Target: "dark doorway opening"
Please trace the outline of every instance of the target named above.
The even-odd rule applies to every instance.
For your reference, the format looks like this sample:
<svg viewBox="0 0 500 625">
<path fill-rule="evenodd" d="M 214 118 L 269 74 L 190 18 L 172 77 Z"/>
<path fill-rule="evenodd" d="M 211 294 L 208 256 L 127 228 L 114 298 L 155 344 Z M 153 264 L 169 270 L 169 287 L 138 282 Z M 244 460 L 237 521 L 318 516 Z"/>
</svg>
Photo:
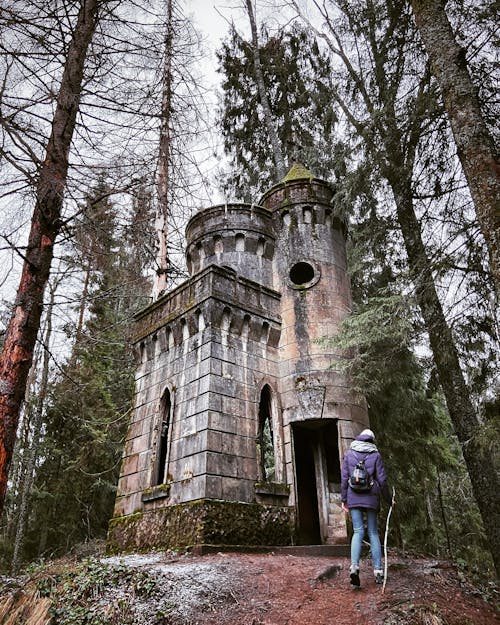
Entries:
<svg viewBox="0 0 500 625">
<path fill-rule="evenodd" d="M 337 421 L 331 421 L 322 428 L 325 450 L 328 480 L 329 484 L 334 484 L 339 493 L 340 491 L 341 476 L 340 459 L 338 440 L 338 436 Z"/>
<path fill-rule="evenodd" d="M 317 439 L 317 432 L 299 425 L 294 425 L 293 430 L 295 466 L 297 493 L 298 529 L 298 545 L 321 544 L 321 539 L 317 491 L 316 474 L 314 456 L 314 449 Z"/>
<path fill-rule="evenodd" d="M 340 492 L 340 458 L 339 454 L 337 422 L 332 420 L 315 420 L 292 425 L 294 447 L 298 524 L 298 544 L 322 544 L 321 532 L 320 510 L 325 504 L 318 501 L 318 493 L 322 493 L 323 497 L 330 497 L 329 492 Z M 323 483 L 318 485 L 318 477 Z M 328 522 L 325 517 L 324 523 Z"/>
</svg>

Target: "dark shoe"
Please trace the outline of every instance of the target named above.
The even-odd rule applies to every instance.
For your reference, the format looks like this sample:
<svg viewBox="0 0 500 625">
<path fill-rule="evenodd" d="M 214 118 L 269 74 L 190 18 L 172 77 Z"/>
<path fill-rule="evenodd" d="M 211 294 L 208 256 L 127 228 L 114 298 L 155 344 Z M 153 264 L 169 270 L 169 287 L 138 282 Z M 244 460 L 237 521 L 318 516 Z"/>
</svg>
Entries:
<svg viewBox="0 0 500 625">
<path fill-rule="evenodd" d="M 379 573 L 378 572 L 375 576 L 375 580 L 376 584 L 383 584 L 384 579 L 383 574 Z"/>
<path fill-rule="evenodd" d="M 359 569 L 355 569 L 357 570 L 352 570 L 350 574 L 350 582 L 352 586 L 356 587 L 360 587 Z"/>
</svg>

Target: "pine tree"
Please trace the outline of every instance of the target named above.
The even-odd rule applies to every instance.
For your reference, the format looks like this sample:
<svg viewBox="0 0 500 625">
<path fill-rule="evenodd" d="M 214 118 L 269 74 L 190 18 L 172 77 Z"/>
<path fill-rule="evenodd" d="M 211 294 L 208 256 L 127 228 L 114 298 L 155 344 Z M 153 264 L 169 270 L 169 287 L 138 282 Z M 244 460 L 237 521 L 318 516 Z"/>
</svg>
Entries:
<svg viewBox="0 0 500 625">
<path fill-rule="evenodd" d="M 276 125 L 276 133 L 289 166 L 295 161 L 300 161 L 320 177 L 331 178 L 335 161 L 336 139 L 335 132 L 336 116 L 331 106 L 332 75 L 329 60 L 320 50 L 316 41 L 303 29 L 294 27 L 271 38 L 264 28 L 261 34 L 259 51 L 262 71 L 271 113 Z M 263 190 L 273 185 L 279 179 L 262 112 L 258 87 L 254 71 L 253 46 L 240 38 L 234 27 L 230 28 L 229 39 L 224 42 L 219 55 L 220 71 L 223 76 L 223 106 L 220 112 L 220 123 L 224 139 L 224 148 L 231 161 L 231 171 L 224 190 L 246 201 L 253 201 Z"/>
<path fill-rule="evenodd" d="M 497 291 L 500 291 L 500 214 L 498 210 L 498 203 L 500 199 L 500 163 L 497 150 L 482 113 L 477 87 L 472 80 L 466 59 L 466 51 L 457 42 L 445 9 L 448 0 L 411 0 L 416 22 L 430 61 L 431 68 L 439 83 L 443 100 L 450 122 L 457 148 L 457 153 L 463 168 L 475 206 L 481 229 L 489 250 L 491 269 L 495 279 Z"/>
<path fill-rule="evenodd" d="M 0 514 L 3 509 L 19 414 L 40 322 L 44 289 L 49 277 L 55 239 L 61 227 L 61 211 L 69 163 L 68 156 L 75 127 L 84 75 L 84 67 L 88 49 L 98 22 L 98 0 L 86 0 L 81 6 L 74 28 L 73 38 L 67 52 L 66 62 L 58 93 L 50 137 L 46 145 L 46 154 L 38 176 L 37 192 L 30 233 L 17 299 L 18 304 L 10 321 L 0 359 Z"/>
</svg>

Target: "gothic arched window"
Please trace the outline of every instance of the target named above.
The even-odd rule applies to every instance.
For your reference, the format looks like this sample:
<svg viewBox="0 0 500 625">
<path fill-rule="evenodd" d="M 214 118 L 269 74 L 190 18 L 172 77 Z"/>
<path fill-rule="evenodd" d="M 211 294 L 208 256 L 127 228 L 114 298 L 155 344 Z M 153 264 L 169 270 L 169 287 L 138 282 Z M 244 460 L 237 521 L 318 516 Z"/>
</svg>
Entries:
<svg viewBox="0 0 500 625">
<path fill-rule="evenodd" d="M 159 485 L 166 482 L 167 465 L 167 461 L 169 445 L 169 435 L 171 416 L 171 396 L 169 390 L 167 389 L 163 397 L 161 404 L 161 408 L 162 418 L 159 435 L 159 442 L 154 484 L 155 485 Z"/>
<path fill-rule="evenodd" d="M 263 388 L 260 396 L 258 418 L 259 422 L 258 427 L 257 447 L 259 466 L 259 478 L 263 481 L 275 481 L 275 464 L 274 441 L 272 417 L 272 392 L 270 387 L 266 384 Z"/>
</svg>

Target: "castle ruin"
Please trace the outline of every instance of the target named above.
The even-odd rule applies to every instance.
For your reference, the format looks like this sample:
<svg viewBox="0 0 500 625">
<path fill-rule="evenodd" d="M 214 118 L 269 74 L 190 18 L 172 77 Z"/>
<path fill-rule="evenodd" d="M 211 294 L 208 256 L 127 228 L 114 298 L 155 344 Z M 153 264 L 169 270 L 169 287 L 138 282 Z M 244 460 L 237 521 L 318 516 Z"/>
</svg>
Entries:
<svg viewBox="0 0 500 625">
<path fill-rule="evenodd" d="M 345 224 L 332 209 L 332 186 L 314 177 L 300 165 L 295 165 L 283 181 L 264 194 L 259 205 L 229 204 L 202 209 L 189 222 L 186 230 L 189 279 L 137 314 L 134 345 L 138 362 L 133 410 L 125 448 L 114 513 L 107 538 L 110 551 L 201 546 L 244 545 L 339 544 L 347 542 L 346 519 L 340 508 L 340 462 L 352 439 L 369 424 L 364 399 L 352 391 L 347 377 L 334 364 L 346 355 L 318 339 L 334 336 L 351 309 L 350 285 L 346 269 Z"/>
</svg>

